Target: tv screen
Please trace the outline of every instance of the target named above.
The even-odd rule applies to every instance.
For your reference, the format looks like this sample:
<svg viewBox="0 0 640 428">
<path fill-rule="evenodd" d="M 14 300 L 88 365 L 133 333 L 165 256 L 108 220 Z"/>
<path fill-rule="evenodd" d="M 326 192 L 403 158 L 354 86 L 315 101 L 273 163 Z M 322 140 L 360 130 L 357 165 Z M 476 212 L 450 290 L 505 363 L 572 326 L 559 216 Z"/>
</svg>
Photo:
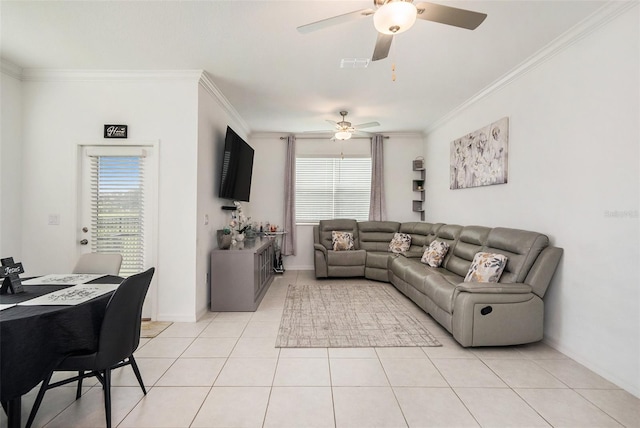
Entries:
<svg viewBox="0 0 640 428">
<path fill-rule="evenodd" d="M 227 127 L 223 157 L 222 161 L 221 176 L 219 194 L 219 198 L 249 202 L 250 195 L 254 152 L 253 148 L 249 145 L 229 127 Z"/>
</svg>

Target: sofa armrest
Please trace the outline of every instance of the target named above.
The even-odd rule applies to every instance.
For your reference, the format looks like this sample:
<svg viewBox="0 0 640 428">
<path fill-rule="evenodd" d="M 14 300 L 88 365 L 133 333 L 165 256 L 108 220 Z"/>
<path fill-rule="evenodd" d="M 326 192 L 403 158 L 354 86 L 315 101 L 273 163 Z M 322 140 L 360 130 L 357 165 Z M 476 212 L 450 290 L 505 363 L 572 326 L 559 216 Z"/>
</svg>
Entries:
<svg viewBox="0 0 640 428">
<path fill-rule="evenodd" d="M 314 244 L 314 250 L 321 251 L 325 256 L 326 258 L 327 250 L 322 244 L 315 243 L 317 244 Z"/>
<path fill-rule="evenodd" d="M 423 252 L 417 251 L 405 251 L 407 252 L 398 253 L 400 254 L 407 258 L 416 258 L 420 259 L 423 255 Z"/>
<path fill-rule="evenodd" d="M 493 283 L 471 282 L 464 282 L 456 285 L 456 293 L 463 292 L 489 294 L 524 294 L 532 292 L 532 287 L 523 283 Z"/>
</svg>

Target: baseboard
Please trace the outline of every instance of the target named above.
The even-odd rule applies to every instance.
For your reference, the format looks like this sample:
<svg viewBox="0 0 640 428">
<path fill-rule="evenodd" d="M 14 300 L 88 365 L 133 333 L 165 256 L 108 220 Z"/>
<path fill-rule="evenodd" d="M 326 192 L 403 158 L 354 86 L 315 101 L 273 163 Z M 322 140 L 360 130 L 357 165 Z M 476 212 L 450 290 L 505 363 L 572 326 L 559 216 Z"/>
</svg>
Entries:
<svg viewBox="0 0 640 428">
<path fill-rule="evenodd" d="M 602 377 L 623 389 L 636 397 L 640 398 L 640 385 L 630 385 L 627 380 L 619 378 L 593 362 L 585 358 L 571 349 L 564 346 L 552 338 L 545 336 L 542 342 L 577 362 Z"/>
</svg>

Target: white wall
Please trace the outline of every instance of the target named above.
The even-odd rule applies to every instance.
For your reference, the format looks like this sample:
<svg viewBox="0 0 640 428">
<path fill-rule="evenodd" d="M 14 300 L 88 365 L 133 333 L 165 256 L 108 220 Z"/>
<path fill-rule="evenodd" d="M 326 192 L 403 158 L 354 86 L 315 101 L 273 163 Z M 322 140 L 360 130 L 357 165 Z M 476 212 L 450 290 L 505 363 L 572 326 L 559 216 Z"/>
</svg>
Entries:
<svg viewBox="0 0 640 428">
<path fill-rule="evenodd" d="M 78 145 L 102 142 L 103 123 L 120 123 L 129 125 L 129 141 L 159 141 L 159 159 L 158 242 L 156 279 L 158 290 L 157 318 L 176 321 L 195 321 L 196 291 L 195 287 L 196 245 L 196 191 L 198 83 L 200 72 L 121 73 L 101 72 L 28 72 L 23 78 L 23 131 L 22 258 L 28 275 L 70 272 L 78 255 L 77 184 L 76 154 Z M 60 226 L 47 225 L 48 214 L 60 214 Z"/>
<path fill-rule="evenodd" d="M 0 166 L 0 257 L 14 257 L 14 261 L 22 261 L 22 248 L 20 236 L 22 210 L 21 201 L 22 181 L 21 177 L 22 157 L 22 83 L 19 79 L 21 71 L 11 64 L 3 63 L 0 75 Z"/>
<path fill-rule="evenodd" d="M 633 8 L 565 49 L 507 85 L 474 103 L 428 134 L 426 139 L 427 197 L 430 201 L 427 220 L 455 223 L 513 227 L 538 231 L 549 235 L 553 244 L 564 248 L 563 260 L 546 296 L 545 340 L 556 348 L 636 395 L 640 395 L 640 304 L 638 263 L 640 259 L 639 244 L 639 92 L 639 60 L 638 7 Z M 510 117 L 509 162 L 509 184 L 462 190 L 449 190 L 449 146 L 451 141 L 503 117 Z"/>
<path fill-rule="evenodd" d="M 254 163 L 250 210 L 253 220 L 274 223 L 282 226 L 284 219 L 284 211 L 283 200 L 284 166 L 286 151 L 286 141 L 279 139 L 284 134 L 255 134 L 250 137 L 250 143 L 256 152 Z M 391 134 L 389 139 L 384 139 L 385 175 L 386 207 L 388 219 L 396 221 L 420 221 L 420 214 L 412 212 L 412 199 L 417 196 L 412 190 L 412 181 L 416 176 L 412 169 L 412 160 L 424 153 L 424 142 L 421 135 L 413 134 Z M 312 225 L 298 225 L 297 230 L 297 251 L 295 256 L 284 257 L 284 268 L 294 270 L 313 269 L 313 242 Z M 320 144 L 330 144 L 329 140 L 316 140 Z M 299 142 L 309 142 L 300 138 Z"/>
<path fill-rule="evenodd" d="M 217 247 L 216 231 L 227 225 L 230 219 L 230 213 L 221 209 L 222 205 L 230 205 L 230 201 L 217 198 L 220 182 L 220 176 L 226 129 L 229 124 L 238 134 L 246 138 L 245 128 L 244 124 L 238 123 L 237 115 L 229 115 L 230 106 L 221 102 L 225 100 L 215 88 L 207 77 L 203 76 L 198 89 L 198 144 L 197 167 L 197 213 L 195 221 L 197 225 L 196 242 L 195 307 L 195 312 L 198 318 L 206 313 L 210 306 L 210 291 L 208 277 L 210 269 L 210 251 Z M 209 274 L 216 276 L 216 271 Z"/>
</svg>

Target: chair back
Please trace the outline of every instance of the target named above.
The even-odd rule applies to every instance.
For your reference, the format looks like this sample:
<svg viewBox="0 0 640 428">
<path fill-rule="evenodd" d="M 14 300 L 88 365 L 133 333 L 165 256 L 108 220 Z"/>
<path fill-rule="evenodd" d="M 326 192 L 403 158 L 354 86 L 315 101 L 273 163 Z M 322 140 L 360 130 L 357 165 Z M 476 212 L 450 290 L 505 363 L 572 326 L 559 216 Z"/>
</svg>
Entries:
<svg viewBox="0 0 640 428">
<path fill-rule="evenodd" d="M 139 345 L 143 303 L 152 279 L 155 269 L 151 268 L 146 271 L 129 277 L 122 282 L 112 296 L 107 305 L 99 337 L 98 350 L 96 356 L 96 365 L 101 369 L 112 366 L 133 354 Z"/>
<path fill-rule="evenodd" d="M 89 274 L 97 274 L 118 275 L 119 273 L 122 261 L 122 255 L 110 253 L 88 253 L 80 256 L 73 270 L 73 273 Z"/>
</svg>

